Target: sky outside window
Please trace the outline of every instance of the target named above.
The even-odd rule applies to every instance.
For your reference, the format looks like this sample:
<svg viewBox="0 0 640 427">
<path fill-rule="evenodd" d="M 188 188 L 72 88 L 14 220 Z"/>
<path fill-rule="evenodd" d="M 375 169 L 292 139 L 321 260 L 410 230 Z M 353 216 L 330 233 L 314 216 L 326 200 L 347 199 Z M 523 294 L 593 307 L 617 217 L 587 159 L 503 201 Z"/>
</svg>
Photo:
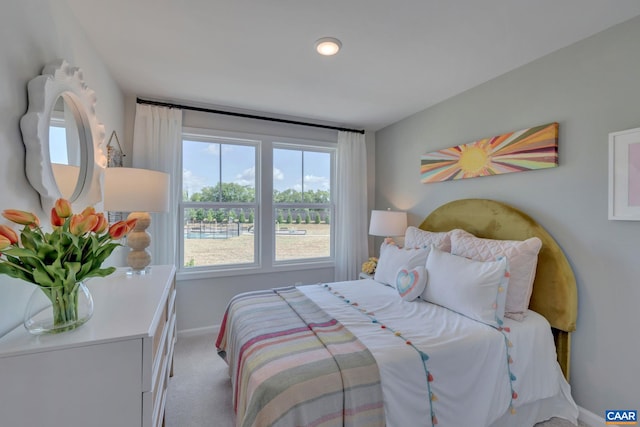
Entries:
<svg viewBox="0 0 640 427">
<path fill-rule="evenodd" d="M 304 182 L 304 191 L 314 190 L 312 191 L 321 190 L 328 191 L 330 187 L 330 154 L 325 152 L 319 152 L 295 150 L 283 149 L 274 149 L 274 189 L 280 191 L 291 189 L 298 191 L 302 191 Z"/>
<path fill-rule="evenodd" d="M 221 175 L 223 183 L 234 183 L 255 188 L 255 146 L 236 145 L 184 140 L 183 145 L 183 188 L 187 198 L 196 193 L 201 192 L 203 187 L 215 187 L 219 182 Z M 222 154 L 222 162 L 219 160 Z M 222 171 L 219 169 L 222 164 Z"/>
<path fill-rule="evenodd" d="M 234 183 L 255 188 L 255 146 L 250 146 L 183 140 L 183 189 L 188 197 L 200 191 L 207 186 L 214 187 L 218 184 L 220 175 L 220 157 L 222 153 L 222 180 L 226 183 Z M 305 190 L 329 190 L 330 176 L 330 154 L 325 152 L 318 152 L 282 149 L 274 149 L 274 189 L 280 191 L 291 189 L 301 191 L 303 180 Z M 304 177 L 302 168 L 304 158 Z"/>
</svg>

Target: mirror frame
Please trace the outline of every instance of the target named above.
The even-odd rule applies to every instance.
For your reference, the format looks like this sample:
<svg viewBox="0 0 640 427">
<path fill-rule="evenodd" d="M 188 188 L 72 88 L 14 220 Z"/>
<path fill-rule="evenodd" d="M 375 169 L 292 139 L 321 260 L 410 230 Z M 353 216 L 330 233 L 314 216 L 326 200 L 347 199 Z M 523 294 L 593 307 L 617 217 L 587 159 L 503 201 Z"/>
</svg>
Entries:
<svg viewBox="0 0 640 427">
<path fill-rule="evenodd" d="M 94 91 L 88 88 L 84 81 L 81 69 L 71 66 L 66 60 L 60 59 L 45 66 L 41 74 L 28 82 L 28 111 L 21 119 L 20 124 L 26 151 L 25 167 L 27 178 L 34 189 L 39 193 L 42 207 L 46 212 L 54 206 L 56 200 L 62 196 L 54 175 L 50 157 L 49 134 L 50 118 L 57 98 L 63 95 L 65 102 L 71 101 L 75 110 L 74 114 L 80 140 L 82 159 L 78 181 L 74 193 L 69 200 L 74 208 L 81 210 L 102 200 L 102 186 L 104 170 L 107 164 L 107 159 L 102 147 L 105 139 L 104 126 L 98 122 L 95 112 L 96 97 Z"/>
</svg>

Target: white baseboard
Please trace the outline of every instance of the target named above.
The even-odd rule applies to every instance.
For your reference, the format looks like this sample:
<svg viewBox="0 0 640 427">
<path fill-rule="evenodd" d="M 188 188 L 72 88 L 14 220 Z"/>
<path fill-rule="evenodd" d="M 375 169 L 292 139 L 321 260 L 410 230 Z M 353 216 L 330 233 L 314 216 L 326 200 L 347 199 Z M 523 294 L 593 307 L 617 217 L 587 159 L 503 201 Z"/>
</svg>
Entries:
<svg viewBox="0 0 640 427">
<path fill-rule="evenodd" d="M 177 331 L 177 338 L 183 337 L 187 337 L 211 334 L 217 335 L 221 325 L 213 325 L 211 326 L 181 330 Z"/>
<path fill-rule="evenodd" d="M 578 420 L 579 422 L 587 427 L 602 427 L 606 425 L 604 418 L 600 417 L 597 415 L 581 407 L 578 407 L 579 411 L 579 415 Z"/>
</svg>

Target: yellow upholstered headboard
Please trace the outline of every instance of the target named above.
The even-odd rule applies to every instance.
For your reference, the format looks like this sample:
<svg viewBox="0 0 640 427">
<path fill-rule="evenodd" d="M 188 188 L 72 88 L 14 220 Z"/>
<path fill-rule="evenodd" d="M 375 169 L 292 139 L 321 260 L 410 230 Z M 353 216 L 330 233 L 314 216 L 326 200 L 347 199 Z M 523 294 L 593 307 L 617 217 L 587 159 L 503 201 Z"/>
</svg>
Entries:
<svg viewBox="0 0 640 427">
<path fill-rule="evenodd" d="M 419 228 L 430 231 L 448 231 L 456 228 L 465 230 L 479 237 L 503 240 L 523 240 L 536 236 L 542 240 L 542 246 L 538 256 L 538 261 L 532 296 L 530 302 L 529 308 L 544 316 L 551 324 L 554 334 L 558 359 L 566 378 L 569 379 L 570 343 L 570 333 L 576 329 L 577 309 L 577 289 L 574 274 L 562 250 L 552 237 L 533 219 L 517 209 L 496 201 L 484 199 L 464 199 L 447 203 L 433 211 L 422 223 Z"/>
</svg>

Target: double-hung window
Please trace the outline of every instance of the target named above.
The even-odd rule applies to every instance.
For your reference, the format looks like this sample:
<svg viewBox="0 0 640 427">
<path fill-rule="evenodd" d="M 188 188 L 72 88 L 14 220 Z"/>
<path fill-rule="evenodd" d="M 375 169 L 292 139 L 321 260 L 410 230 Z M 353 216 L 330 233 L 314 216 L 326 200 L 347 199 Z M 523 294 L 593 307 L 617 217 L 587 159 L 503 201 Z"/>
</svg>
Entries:
<svg viewBox="0 0 640 427">
<path fill-rule="evenodd" d="M 274 271 L 281 268 L 290 269 L 304 268 L 310 265 L 330 265 L 333 260 L 333 216 L 335 211 L 332 194 L 335 172 L 335 143 L 190 129 L 183 132 L 182 151 L 182 181 L 183 195 L 180 208 L 182 225 L 181 271 L 261 271 Z"/>
<path fill-rule="evenodd" d="M 254 266 L 258 264 L 258 250 L 255 230 L 256 218 L 259 213 L 259 189 L 257 177 L 259 170 L 258 155 L 260 146 L 258 141 L 201 135 L 192 135 L 184 134 L 182 144 L 182 161 L 183 169 L 182 182 L 183 194 L 181 206 L 183 242 L 182 249 L 184 267 Z"/>
<path fill-rule="evenodd" d="M 334 151 L 314 147 L 302 147 L 298 145 L 274 143 L 273 150 L 273 205 L 275 220 L 275 262 L 291 262 L 309 259 L 331 258 L 331 220 L 333 213 L 331 198 L 331 182 Z"/>
</svg>

